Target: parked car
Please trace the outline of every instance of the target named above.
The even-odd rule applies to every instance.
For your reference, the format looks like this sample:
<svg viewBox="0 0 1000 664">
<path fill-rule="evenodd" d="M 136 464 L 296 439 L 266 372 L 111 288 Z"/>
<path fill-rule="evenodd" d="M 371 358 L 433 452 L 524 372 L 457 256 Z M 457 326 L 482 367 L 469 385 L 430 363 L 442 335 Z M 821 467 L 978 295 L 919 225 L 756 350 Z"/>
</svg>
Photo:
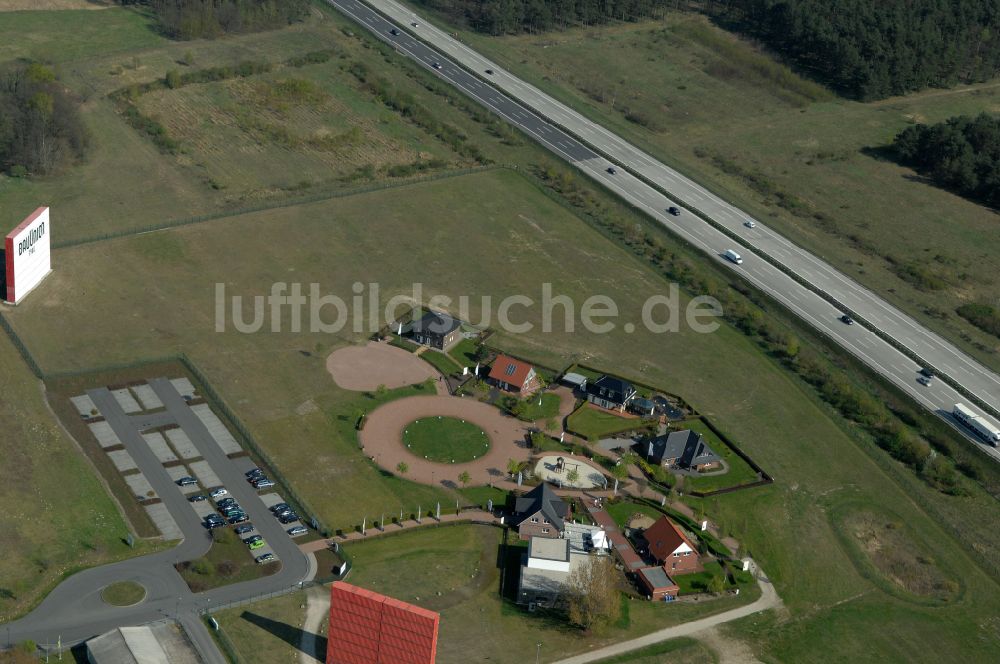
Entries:
<svg viewBox="0 0 1000 664">
<path fill-rule="evenodd" d="M 263 478 L 254 482 L 253 485 L 258 490 L 275 486 L 275 482 L 267 478 Z"/>
<path fill-rule="evenodd" d="M 225 525 L 224 519 L 213 514 L 205 518 L 204 521 L 205 526 L 209 529 L 213 529 Z"/>
<path fill-rule="evenodd" d="M 213 498 L 217 498 L 223 496 L 228 495 L 228 491 L 224 487 L 220 487 L 211 491 L 209 495 Z"/>
<path fill-rule="evenodd" d="M 240 512 L 229 517 L 228 522 L 230 524 L 237 524 L 246 522 L 250 519 L 244 512 Z"/>
<path fill-rule="evenodd" d="M 189 476 L 179 478 L 180 479 L 176 480 L 176 484 L 183 487 L 184 486 L 196 485 L 198 481 L 194 478 Z"/>
<path fill-rule="evenodd" d="M 252 532 L 254 530 L 254 526 L 250 523 L 243 523 L 242 525 L 238 525 L 234 530 L 237 535 L 241 535 Z"/>
<path fill-rule="evenodd" d="M 235 499 L 231 497 L 229 497 L 218 501 L 217 504 L 218 507 L 226 507 L 238 504 Z"/>
<path fill-rule="evenodd" d="M 288 534 L 293 537 L 305 534 L 308 532 L 308 529 L 303 526 L 296 526 L 287 530 Z"/>
<path fill-rule="evenodd" d="M 844 323 L 848 325 L 854 325 L 854 320 L 847 314 L 845 314 L 840 317 L 840 320 Z"/>
<path fill-rule="evenodd" d="M 256 467 L 244 473 L 248 480 L 252 480 L 256 477 L 264 476 L 264 472 L 260 468 Z"/>
<path fill-rule="evenodd" d="M 674 206 L 670 206 L 667 211 L 672 215 L 675 216 L 680 216 L 680 209 Z"/>
<path fill-rule="evenodd" d="M 293 510 L 289 507 L 285 507 L 278 510 L 273 511 L 275 517 L 280 517 L 286 514 L 292 513 Z"/>
<path fill-rule="evenodd" d="M 256 557 L 255 560 L 258 564 L 263 564 L 275 561 L 276 559 L 273 553 L 266 553 Z"/>
<path fill-rule="evenodd" d="M 249 550 L 255 550 L 261 548 L 265 545 L 264 539 L 259 539 L 261 540 L 256 540 L 249 544 Z"/>
<path fill-rule="evenodd" d="M 202 494 L 197 494 L 189 497 L 188 500 L 191 502 L 199 502 L 206 501 L 207 497 Z"/>
<path fill-rule="evenodd" d="M 286 503 L 282 502 L 274 505 L 269 508 L 271 511 L 276 513 L 282 510 L 290 509 L 290 505 Z"/>
<path fill-rule="evenodd" d="M 259 535 L 254 535 L 243 540 L 247 545 L 263 540 L 263 537 Z"/>
<path fill-rule="evenodd" d="M 279 517 L 279 521 L 283 524 L 288 524 L 299 520 L 299 516 L 294 512 L 290 512 Z"/>
</svg>

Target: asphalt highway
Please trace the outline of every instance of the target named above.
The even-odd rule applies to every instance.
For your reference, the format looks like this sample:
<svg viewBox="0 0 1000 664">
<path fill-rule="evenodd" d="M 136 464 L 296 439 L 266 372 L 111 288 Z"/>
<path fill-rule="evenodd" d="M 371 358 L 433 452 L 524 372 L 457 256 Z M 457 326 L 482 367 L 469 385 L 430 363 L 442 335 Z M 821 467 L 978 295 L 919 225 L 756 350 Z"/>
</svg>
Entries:
<svg viewBox="0 0 1000 664">
<path fill-rule="evenodd" d="M 919 369 L 927 365 L 995 409 L 1000 402 L 1000 378 L 947 342 L 848 277 L 655 159 L 506 71 L 393 0 L 328 0 L 330 4 L 389 44 L 510 123 L 602 185 L 611 190 L 726 267 L 732 269 L 960 431 L 982 451 L 1000 462 L 1000 449 L 987 445 L 956 423 L 950 415 L 955 403 L 972 404 L 968 398 L 939 378 L 927 387 L 917 382 Z M 697 210 L 713 223 L 685 210 L 677 217 L 665 212 L 672 206 Z M 743 256 L 739 266 L 723 258 L 730 248 Z M 846 325 L 839 318 L 846 310 L 864 324 Z M 754 221 L 752 230 L 743 224 Z"/>
</svg>

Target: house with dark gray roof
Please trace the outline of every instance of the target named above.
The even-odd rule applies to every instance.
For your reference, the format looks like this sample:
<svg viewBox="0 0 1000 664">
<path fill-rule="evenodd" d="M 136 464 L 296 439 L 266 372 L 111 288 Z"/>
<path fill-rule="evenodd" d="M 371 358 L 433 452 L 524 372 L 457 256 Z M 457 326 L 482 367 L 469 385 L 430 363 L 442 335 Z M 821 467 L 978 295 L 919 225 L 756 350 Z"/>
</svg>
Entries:
<svg viewBox="0 0 1000 664">
<path fill-rule="evenodd" d="M 595 381 L 586 383 L 586 391 L 588 401 L 602 408 L 624 412 L 631 400 L 635 398 L 637 392 L 633 385 L 626 381 L 609 375 L 605 375 Z"/>
<path fill-rule="evenodd" d="M 559 538 L 564 530 L 564 525 L 569 513 L 569 505 L 558 496 L 552 489 L 549 484 L 543 482 L 523 496 L 518 497 L 515 503 L 514 513 L 511 524 L 518 529 L 519 538 L 527 540 L 534 536 L 553 538 Z"/>
<path fill-rule="evenodd" d="M 721 457 L 711 449 L 700 434 L 690 430 L 680 430 L 639 441 L 633 446 L 634 450 L 648 461 L 670 468 L 677 468 L 701 471 L 716 468 L 721 465 Z"/>
<path fill-rule="evenodd" d="M 409 335 L 418 343 L 442 350 L 447 350 L 462 338 L 461 327 L 461 321 L 444 312 L 428 311 L 421 318 L 414 321 L 409 325 Z"/>
</svg>

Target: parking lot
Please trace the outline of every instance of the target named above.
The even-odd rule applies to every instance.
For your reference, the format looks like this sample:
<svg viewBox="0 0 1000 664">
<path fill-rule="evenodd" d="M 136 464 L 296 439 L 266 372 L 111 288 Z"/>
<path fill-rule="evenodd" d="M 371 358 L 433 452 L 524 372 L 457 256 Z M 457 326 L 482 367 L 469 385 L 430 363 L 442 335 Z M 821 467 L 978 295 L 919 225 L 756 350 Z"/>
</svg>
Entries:
<svg viewBox="0 0 1000 664">
<path fill-rule="evenodd" d="M 160 500 L 146 506 L 147 512 L 165 539 L 177 539 L 208 527 L 206 520 L 213 515 L 224 523 L 218 527 L 233 528 L 220 512 L 218 502 L 233 499 L 255 529 L 240 536 L 243 540 L 257 535 L 265 543 L 246 553 L 253 558 L 269 553 L 279 560 L 279 551 L 294 547 L 287 530 L 304 525 L 297 520 L 283 525 L 269 508 L 286 501 L 276 492 L 259 494 L 245 474 L 255 466 L 251 458 L 242 455 L 229 458 L 243 451 L 239 443 L 206 403 L 189 403 L 198 397 L 191 383 L 186 379 L 160 379 L 113 390 L 102 388 L 74 398 L 73 403 L 81 417 L 106 420 L 87 423 L 98 442 L 124 477 L 136 498 L 147 501 Z M 200 501 L 190 501 L 191 496 L 204 495 L 221 488 L 226 488 L 226 494 Z M 177 481 L 187 477 L 194 478 L 194 483 L 181 486 Z M 99 412 L 97 403 L 109 413 Z"/>
</svg>

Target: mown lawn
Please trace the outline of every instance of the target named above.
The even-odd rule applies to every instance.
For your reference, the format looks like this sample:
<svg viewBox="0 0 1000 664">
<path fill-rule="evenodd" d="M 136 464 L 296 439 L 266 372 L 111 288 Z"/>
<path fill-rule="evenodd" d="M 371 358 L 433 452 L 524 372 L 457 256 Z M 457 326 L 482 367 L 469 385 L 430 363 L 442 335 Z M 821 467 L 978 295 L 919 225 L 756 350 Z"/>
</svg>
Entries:
<svg viewBox="0 0 1000 664">
<path fill-rule="evenodd" d="M 430 364 L 441 373 L 447 377 L 458 372 L 460 367 L 449 355 L 434 349 L 427 349 L 418 356 Z"/>
<path fill-rule="evenodd" d="M 684 480 L 686 489 L 706 492 L 749 483 L 757 480 L 757 473 L 739 456 L 734 452 L 706 425 L 700 420 L 689 420 L 677 425 L 678 428 L 691 430 L 702 435 L 708 446 L 727 463 L 729 471 L 721 475 L 696 476 L 692 475 L 685 476 Z"/>
<path fill-rule="evenodd" d="M 542 393 L 525 399 L 517 412 L 518 418 L 523 420 L 532 422 L 552 418 L 558 415 L 561 402 L 561 397 L 557 394 L 549 392 Z"/>
<path fill-rule="evenodd" d="M 592 407 L 585 403 L 567 418 L 567 428 L 572 431 L 592 441 L 596 441 L 612 434 L 642 428 L 643 420 L 636 418 L 626 418 Z"/>
<path fill-rule="evenodd" d="M 474 424 L 450 417 L 429 417 L 407 424 L 402 436 L 403 442 L 412 454 L 441 463 L 463 463 L 482 456 L 488 452 L 490 443 L 487 434 Z"/>
</svg>

